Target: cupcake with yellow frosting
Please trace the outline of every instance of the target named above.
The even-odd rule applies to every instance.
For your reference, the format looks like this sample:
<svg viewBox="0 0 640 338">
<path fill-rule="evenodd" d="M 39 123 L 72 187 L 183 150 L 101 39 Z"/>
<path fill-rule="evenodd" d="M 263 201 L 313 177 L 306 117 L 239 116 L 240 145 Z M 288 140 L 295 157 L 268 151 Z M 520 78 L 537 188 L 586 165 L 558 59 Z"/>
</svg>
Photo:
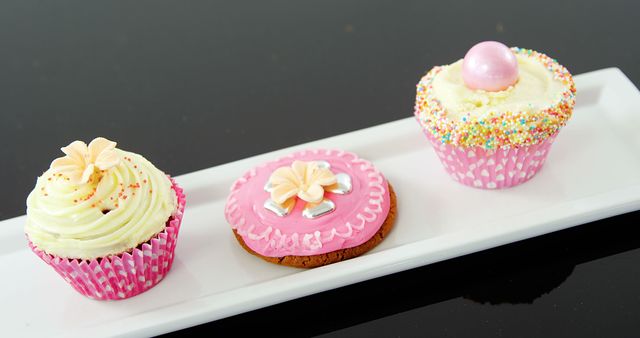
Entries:
<svg viewBox="0 0 640 338">
<path fill-rule="evenodd" d="M 432 68 L 418 83 L 415 107 L 415 114 L 426 135 L 449 175 L 455 180 L 469 186 L 487 189 L 505 188 L 520 184 L 532 178 L 543 165 L 552 144 L 560 130 L 571 116 L 574 108 L 576 90 L 571 74 L 555 60 L 539 52 L 520 48 L 509 48 L 499 42 L 489 41 L 476 44 L 463 59 L 449 65 Z"/>
<path fill-rule="evenodd" d="M 168 176 L 140 155 L 116 148 L 116 143 L 103 138 L 96 138 L 87 145 L 81 141 L 75 141 L 61 149 L 66 156 L 54 160 L 49 169 L 38 178 L 34 189 L 27 198 L 27 217 L 25 230 L 31 249 L 42 259 L 51 266 L 81 294 L 94 299 L 121 299 L 130 297 L 145 291 L 157 284 L 171 268 L 175 247 L 185 205 L 185 197 L 181 188 Z"/>
</svg>

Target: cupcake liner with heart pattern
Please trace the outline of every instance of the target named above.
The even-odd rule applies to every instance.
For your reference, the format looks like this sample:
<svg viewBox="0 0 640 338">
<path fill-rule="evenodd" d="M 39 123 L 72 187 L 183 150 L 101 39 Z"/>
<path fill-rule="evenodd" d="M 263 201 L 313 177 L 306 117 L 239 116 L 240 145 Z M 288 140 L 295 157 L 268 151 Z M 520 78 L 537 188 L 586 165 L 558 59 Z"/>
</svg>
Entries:
<svg viewBox="0 0 640 338">
<path fill-rule="evenodd" d="M 540 169 L 544 163 L 557 134 L 551 136 L 536 145 L 506 149 L 494 149 L 488 150 L 481 147 L 460 147 L 442 143 L 433 137 L 429 132 L 425 131 L 425 134 L 433 146 L 436 153 L 448 174 L 456 181 L 468 186 L 485 189 L 498 189 L 516 186 L 530 180 Z"/>
<path fill-rule="evenodd" d="M 183 215 L 186 199 L 182 189 L 171 178 L 172 188 L 176 192 L 178 206 L 177 210 L 167 221 L 165 229 L 146 242 L 138 246 L 129 252 L 90 260 L 72 259 L 63 258 L 48 254 L 36 247 L 29 240 L 29 245 L 33 252 L 51 267 L 80 293 L 90 298 L 100 300 L 115 300 L 128 298 L 148 290 L 160 282 L 171 269 L 174 257 L 174 253 Z"/>
</svg>

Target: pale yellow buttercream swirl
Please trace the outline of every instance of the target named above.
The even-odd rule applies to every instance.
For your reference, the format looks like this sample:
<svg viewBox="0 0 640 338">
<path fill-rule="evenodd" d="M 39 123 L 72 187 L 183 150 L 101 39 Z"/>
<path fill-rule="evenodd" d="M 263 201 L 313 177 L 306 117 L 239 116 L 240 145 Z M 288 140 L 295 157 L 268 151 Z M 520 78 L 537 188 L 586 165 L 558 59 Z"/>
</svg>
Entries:
<svg viewBox="0 0 640 338">
<path fill-rule="evenodd" d="M 553 74 L 540 62 L 526 55 L 516 55 L 519 71 L 519 78 L 517 83 L 505 90 L 496 92 L 470 89 L 464 83 L 462 77 L 462 59 L 446 67 L 433 79 L 433 92 L 447 112 L 449 119 L 457 120 L 468 114 L 474 117 L 482 118 L 487 117 L 489 113 L 520 112 L 532 112 L 546 109 L 556 104 L 562 97 L 568 86 L 560 80 L 554 78 Z"/>
<path fill-rule="evenodd" d="M 25 231 L 31 241 L 40 249 L 50 254 L 66 258 L 92 259 L 128 251 L 145 242 L 164 229 L 167 221 L 177 208 L 176 196 L 171 182 L 165 174 L 143 157 L 137 154 L 115 149 L 121 160 L 118 164 L 106 170 L 95 170 L 87 183 L 75 183 L 54 169 L 50 169 L 37 179 L 36 186 L 27 199 L 27 217 Z"/>
</svg>

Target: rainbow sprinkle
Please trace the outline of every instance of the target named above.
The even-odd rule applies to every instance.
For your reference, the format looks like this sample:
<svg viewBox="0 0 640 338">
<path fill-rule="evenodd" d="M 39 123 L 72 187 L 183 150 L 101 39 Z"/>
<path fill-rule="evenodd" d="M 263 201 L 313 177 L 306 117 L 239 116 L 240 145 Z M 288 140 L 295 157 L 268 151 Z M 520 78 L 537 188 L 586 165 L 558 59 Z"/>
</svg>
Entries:
<svg viewBox="0 0 640 338">
<path fill-rule="evenodd" d="M 437 66 L 430 70 L 418 83 L 415 107 L 415 114 L 424 129 L 445 144 L 451 144 L 456 146 L 471 147 L 479 146 L 485 149 L 503 149 L 516 148 L 534 145 L 539 143 L 558 132 L 566 123 L 571 116 L 575 102 L 576 88 L 572 77 L 568 70 L 553 59 L 544 54 L 532 50 L 513 47 L 514 53 L 533 58 L 545 66 L 553 75 L 554 79 L 561 81 L 566 85 L 567 89 L 563 92 L 559 101 L 550 107 L 532 112 L 509 112 L 491 113 L 480 118 L 468 114 L 461 119 L 455 121 L 447 118 L 447 112 L 433 94 L 432 82 L 435 77 L 445 66 Z"/>
</svg>

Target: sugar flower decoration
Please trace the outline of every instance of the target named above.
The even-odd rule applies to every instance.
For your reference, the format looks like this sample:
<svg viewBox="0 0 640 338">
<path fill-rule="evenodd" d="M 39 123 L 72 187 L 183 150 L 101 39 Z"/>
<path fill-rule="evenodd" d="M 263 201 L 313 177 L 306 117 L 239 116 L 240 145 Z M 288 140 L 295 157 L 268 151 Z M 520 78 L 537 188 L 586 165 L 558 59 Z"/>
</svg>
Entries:
<svg viewBox="0 0 640 338">
<path fill-rule="evenodd" d="M 67 155 L 56 159 L 51 163 L 50 167 L 54 172 L 62 174 L 69 178 L 70 181 L 77 184 L 82 184 L 87 183 L 96 169 L 102 170 L 106 170 L 120 164 L 120 158 L 115 150 L 116 143 L 102 137 L 98 137 L 91 141 L 88 145 L 81 141 L 75 141 L 60 150 Z"/>
<path fill-rule="evenodd" d="M 296 196 L 305 201 L 311 203 L 317 203 L 323 200 L 324 192 L 324 186 L 329 186 L 336 183 L 336 177 L 329 169 L 320 167 L 317 162 L 312 162 L 294 161 L 291 167 L 282 167 L 275 170 L 272 174 L 269 180 L 272 186 L 271 197 L 276 203 L 283 204 L 289 199 Z"/>
<path fill-rule="evenodd" d="M 313 161 L 309 162 L 299 161 L 294 161 L 290 167 L 280 167 L 273 172 L 265 186 L 265 191 L 270 192 L 270 197 L 264 202 L 264 207 L 282 218 L 287 215 L 295 208 L 297 198 L 306 202 L 302 212 L 303 217 L 313 219 L 332 212 L 336 207 L 335 203 L 324 196 L 326 192 L 340 195 L 349 193 L 352 188 L 350 176 L 344 173 L 334 174 L 330 169 L 330 164 L 325 161 Z"/>
</svg>

